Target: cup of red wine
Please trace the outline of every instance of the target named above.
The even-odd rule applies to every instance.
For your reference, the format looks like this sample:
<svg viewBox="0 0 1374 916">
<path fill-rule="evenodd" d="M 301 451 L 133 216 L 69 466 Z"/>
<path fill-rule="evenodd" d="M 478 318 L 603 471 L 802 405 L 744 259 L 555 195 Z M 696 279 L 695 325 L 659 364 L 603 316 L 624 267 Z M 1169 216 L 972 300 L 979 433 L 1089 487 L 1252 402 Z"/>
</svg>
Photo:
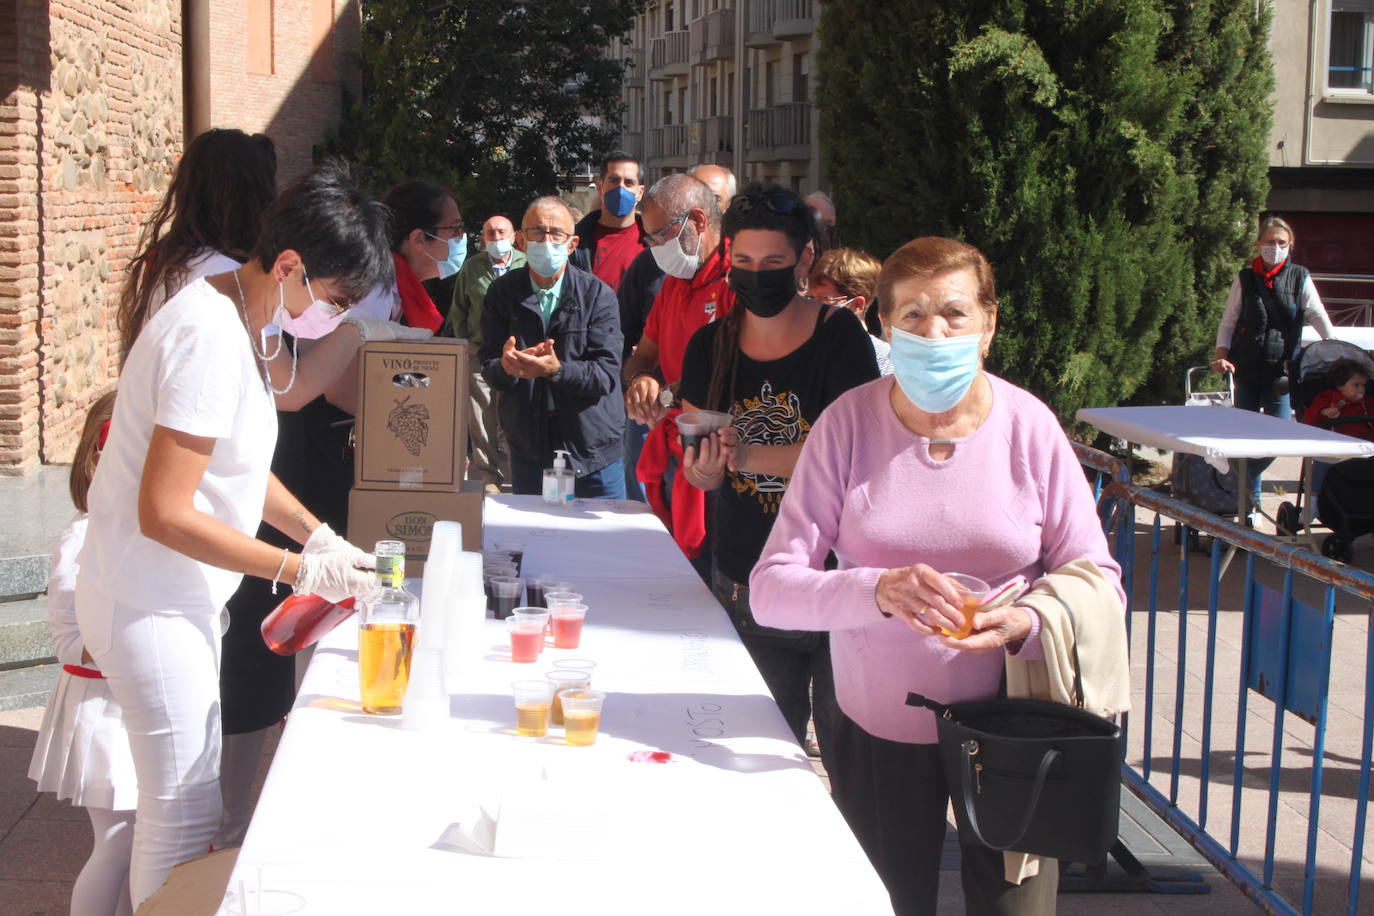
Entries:
<svg viewBox="0 0 1374 916">
<path fill-rule="evenodd" d="M 684 452 L 688 447 L 699 446 L 701 441 L 717 430 L 729 425 L 732 419 L 729 414 L 706 410 L 681 413 L 676 419 Z"/>
</svg>

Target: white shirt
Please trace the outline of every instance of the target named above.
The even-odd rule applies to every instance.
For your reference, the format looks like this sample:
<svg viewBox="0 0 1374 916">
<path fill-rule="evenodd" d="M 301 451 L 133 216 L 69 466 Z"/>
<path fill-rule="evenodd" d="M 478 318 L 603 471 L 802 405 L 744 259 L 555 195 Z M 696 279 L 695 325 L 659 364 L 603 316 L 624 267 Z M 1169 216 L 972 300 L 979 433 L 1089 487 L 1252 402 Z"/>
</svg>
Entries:
<svg viewBox="0 0 1374 916">
<path fill-rule="evenodd" d="M 262 517 L 277 428 L 275 405 L 262 377 L 236 303 L 199 278 L 169 300 L 147 324 L 129 353 L 120 381 L 110 433 L 88 494 L 89 522 L 85 546 L 79 556 L 79 579 L 109 598 L 145 610 L 220 608 L 236 589 L 243 575 L 202 563 L 143 536 L 139 530 L 138 497 L 147 452 L 155 424 L 217 442 L 193 499 L 196 508 L 253 537 Z"/>
<path fill-rule="evenodd" d="M 54 550 L 47 591 L 48 623 L 58 663 L 95 668 L 94 663 L 82 662 L 83 646 L 76 617 L 75 592 L 78 569 L 77 557 L 83 545 L 88 521 L 86 514 L 80 512 L 62 533 Z"/>
<path fill-rule="evenodd" d="M 181 286 L 178 291 L 197 279 L 218 275 L 237 270 L 243 266 L 240 262 L 215 250 L 207 248 L 201 250 L 187 261 L 181 279 Z M 158 311 L 165 302 L 163 288 L 160 286 L 151 292 L 148 313 L 148 320 Z"/>
<path fill-rule="evenodd" d="M 1306 323 L 1316 329 L 1323 339 L 1330 339 L 1335 335 L 1335 331 L 1314 284 L 1309 274 L 1300 293 L 1300 297 Z M 1238 276 L 1232 282 L 1216 337 L 1215 346 L 1229 349 L 1231 345 L 1235 326 L 1240 316 L 1241 310 L 1242 287 Z"/>
</svg>

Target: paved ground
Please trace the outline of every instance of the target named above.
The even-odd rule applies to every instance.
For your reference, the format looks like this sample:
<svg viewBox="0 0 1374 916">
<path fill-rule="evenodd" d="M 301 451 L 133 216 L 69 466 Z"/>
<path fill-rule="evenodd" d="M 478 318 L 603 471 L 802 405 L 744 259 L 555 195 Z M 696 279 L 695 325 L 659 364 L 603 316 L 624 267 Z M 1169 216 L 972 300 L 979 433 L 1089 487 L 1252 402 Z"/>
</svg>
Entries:
<svg viewBox="0 0 1374 916">
<path fill-rule="evenodd" d="M 1201 780 L 1203 721 L 1203 649 L 1207 635 L 1206 615 L 1189 613 L 1184 631 L 1188 641 L 1181 652 L 1177 610 L 1179 554 L 1167 532 L 1160 576 L 1161 609 L 1152 650 L 1145 616 L 1137 615 L 1133 635 L 1133 685 L 1137 701 L 1127 734 L 1133 763 L 1153 761 L 1152 785 L 1170 792 L 1169 759 L 1175 719 L 1179 720 L 1183 763 L 1176 792 L 1181 809 L 1196 816 Z M 25 774 L 41 709 L 0 712 L 0 916 L 42 916 L 66 913 L 71 884 L 89 850 L 89 827 L 82 812 L 35 792 Z M 1345 881 L 1350 873 L 1356 769 L 1361 751 L 1368 607 L 1342 600 L 1338 605 L 1326 760 L 1327 778 L 1320 823 L 1317 913 L 1343 911 Z M 1210 829 L 1224 837 L 1228 834 L 1236 734 L 1240 640 L 1240 567 L 1223 582 L 1217 628 L 1217 682 L 1214 688 L 1209 814 Z M 1275 819 L 1276 885 L 1292 895 L 1300 882 L 1307 835 L 1306 785 L 1311 773 L 1313 728 L 1290 714 L 1281 733 L 1280 784 Z M 1238 834 L 1242 860 L 1253 861 L 1264 852 L 1270 819 L 1267 809 L 1274 705 L 1250 692 Z M 1064 914 L 1195 912 L 1219 916 L 1257 912 L 1253 904 L 1216 872 L 1207 873 L 1211 893 L 1198 896 L 1062 894 L 1059 909 Z M 947 845 L 940 913 L 963 912 L 955 845 Z M 1195 553 L 1190 569 L 1190 608 L 1197 609 L 1206 603 L 1206 563 Z M 1155 659 L 1151 748 L 1144 746 L 1146 711 L 1146 658 Z M 1356 545 L 1355 566 L 1374 571 L 1374 545 L 1367 538 Z M 1297 469 L 1279 464 L 1268 478 L 1292 491 Z M 1177 717 L 1173 697 L 1181 658 L 1187 699 Z M 1137 602 L 1144 602 L 1148 585 L 1148 560 L 1137 573 Z M 1141 543 L 1148 543 L 1150 518 L 1137 520 Z M 1367 843 L 1362 858 L 1374 866 L 1374 849 Z M 1374 905 L 1374 887 L 1364 894 L 1365 910 Z M 264 753 L 263 773 L 275 746 L 273 741 Z M 1314 604 L 1318 597 L 1299 589 Z"/>
</svg>

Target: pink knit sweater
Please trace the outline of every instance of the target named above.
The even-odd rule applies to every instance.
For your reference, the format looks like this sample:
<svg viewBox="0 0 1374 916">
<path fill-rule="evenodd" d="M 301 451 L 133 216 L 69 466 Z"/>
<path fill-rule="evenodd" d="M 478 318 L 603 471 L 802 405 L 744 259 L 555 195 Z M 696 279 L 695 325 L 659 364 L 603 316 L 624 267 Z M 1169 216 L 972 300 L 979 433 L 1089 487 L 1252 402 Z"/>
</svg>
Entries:
<svg viewBox="0 0 1374 916">
<path fill-rule="evenodd" d="M 773 627 L 830 631 L 837 696 L 842 709 L 870 734 L 894 741 L 929 744 L 936 740 L 933 713 L 904 705 L 909 690 L 946 702 L 991 697 L 999 691 L 1003 653 L 977 655 L 948 648 L 881 614 L 874 599 L 877 579 L 884 570 L 924 562 L 940 571 L 972 573 L 995 588 L 1020 574 L 1030 581 L 1074 559 L 1085 557 L 1119 577 L 1119 567 L 1110 555 L 1084 474 L 1052 412 L 1034 396 L 988 373 L 994 401 L 987 419 L 971 436 L 956 440 L 954 454 L 943 462 L 930 458 L 927 439 L 913 434 L 899 421 L 889 401 L 894 380 L 888 376 L 847 392 L 826 410 L 808 436 L 761 558 L 751 576 L 750 604 L 758 622 Z M 1039 652 L 1038 624 L 1020 652 Z M 838 557 L 838 570 L 822 571 L 830 550 Z"/>
</svg>

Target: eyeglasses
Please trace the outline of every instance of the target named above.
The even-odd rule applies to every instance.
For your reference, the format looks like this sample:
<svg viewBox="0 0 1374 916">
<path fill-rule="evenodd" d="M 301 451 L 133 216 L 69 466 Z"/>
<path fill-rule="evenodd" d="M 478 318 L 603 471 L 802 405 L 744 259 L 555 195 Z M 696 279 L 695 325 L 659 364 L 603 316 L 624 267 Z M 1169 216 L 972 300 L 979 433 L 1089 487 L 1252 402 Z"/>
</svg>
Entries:
<svg viewBox="0 0 1374 916">
<path fill-rule="evenodd" d="M 466 234 L 467 229 L 465 223 L 461 220 L 454 224 L 437 226 L 433 229 L 435 233 L 447 231 L 456 236 Z"/>
<path fill-rule="evenodd" d="M 646 233 L 645 238 L 651 247 L 655 247 L 661 244 L 670 237 L 668 234 L 674 227 L 682 226 L 688 218 L 688 214 L 684 213 L 679 217 L 673 220 L 663 227 L 655 232 L 650 233 Z"/>
<path fill-rule="evenodd" d="M 542 242 L 547 240 L 557 244 L 565 242 L 571 237 L 571 233 L 556 227 L 533 226 L 522 228 L 521 232 L 528 241 L 535 242 Z"/>
<path fill-rule="evenodd" d="M 784 189 L 751 192 L 736 196 L 731 203 L 731 208 L 745 214 L 760 206 L 766 206 L 770 211 L 780 214 L 790 214 L 803 205 L 803 201 L 795 194 Z"/>
</svg>

